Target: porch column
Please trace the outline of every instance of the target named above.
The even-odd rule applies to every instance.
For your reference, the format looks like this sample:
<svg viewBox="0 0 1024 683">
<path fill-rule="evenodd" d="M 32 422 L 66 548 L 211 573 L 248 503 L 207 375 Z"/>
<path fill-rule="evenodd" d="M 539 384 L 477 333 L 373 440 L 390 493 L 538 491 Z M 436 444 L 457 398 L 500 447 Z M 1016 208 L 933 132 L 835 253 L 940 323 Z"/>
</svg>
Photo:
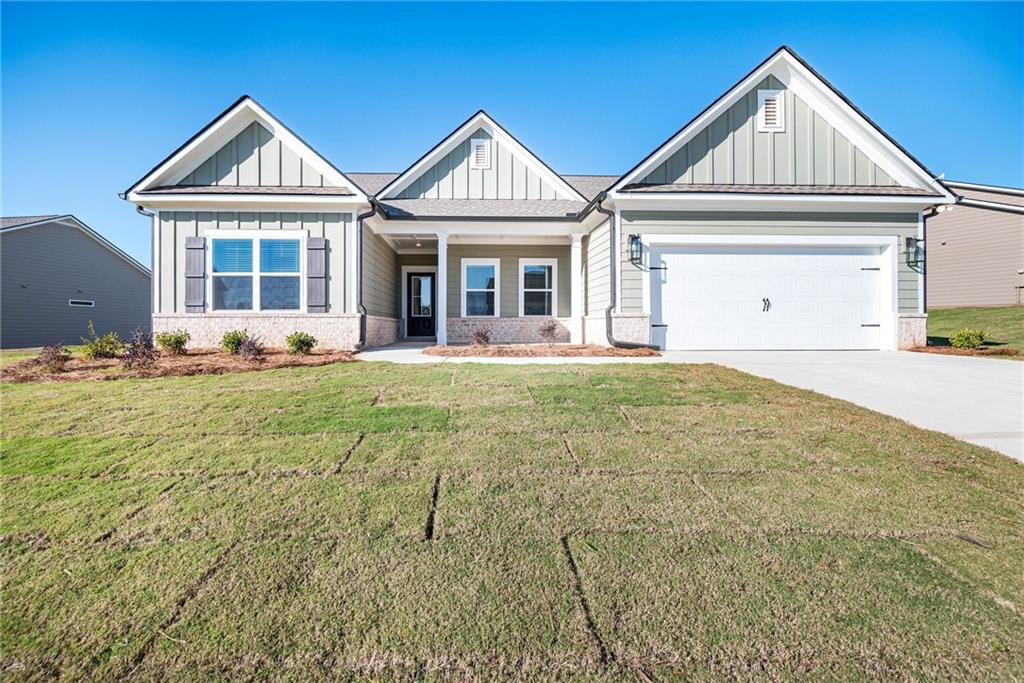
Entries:
<svg viewBox="0 0 1024 683">
<path fill-rule="evenodd" d="M 447 345 L 447 242 L 448 234 L 444 232 L 437 232 L 437 272 L 435 289 L 436 293 L 435 312 L 436 339 L 438 345 Z"/>
<path fill-rule="evenodd" d="M 570 262 L 571 272 L 571 305 L 570 342 L 577 345 L 583 342 L 583 297 L 582 256 L 582 235 L 575 234 L 571 235 L 571 258 Z"/>
</svg>

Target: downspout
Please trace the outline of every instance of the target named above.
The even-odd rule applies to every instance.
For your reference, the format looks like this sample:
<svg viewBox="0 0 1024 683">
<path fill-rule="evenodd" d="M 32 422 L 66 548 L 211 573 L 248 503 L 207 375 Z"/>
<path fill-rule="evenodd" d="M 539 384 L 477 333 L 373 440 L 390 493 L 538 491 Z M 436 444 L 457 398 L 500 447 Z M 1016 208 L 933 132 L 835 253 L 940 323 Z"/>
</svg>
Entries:
<svg viewBox="0 0 1024 683">
<path fill-rule="evenodd" d="M 357 310 L 360 316 L 359 325 L 359 337 L 354 349 L 357 353 L 364 348 L 366 343 L 367 311 L 363 304 L 363 252 L 362 221 L 373 216 L 378 212 L 378 204 L 371 198 L 371 211 L 357 215 L 355 228 L 356 232 L 356 270 L 357 274 L 356 295 Z"/>
<path fill-rule="evenodd" d="M 608 193 L 603 192 L 596 202 L 595 209 L 609 218 L 610 267 L 609 278 L 610 303 L 605 312 L 606 326 L 606 335 L 609 345 L 613 347 L 631 349 L 646 348 L 658 350 L 658 346 L 649 344 L 619 340 L 614 337 L 613 330 L 613 319 L 612 314 L 617 302 L 616 273 L 616 261 L 618 254 L 619 241 L 618 236 L 618 227 L 615 221 L 614 212 L 601 206 Z"/>
</svg>

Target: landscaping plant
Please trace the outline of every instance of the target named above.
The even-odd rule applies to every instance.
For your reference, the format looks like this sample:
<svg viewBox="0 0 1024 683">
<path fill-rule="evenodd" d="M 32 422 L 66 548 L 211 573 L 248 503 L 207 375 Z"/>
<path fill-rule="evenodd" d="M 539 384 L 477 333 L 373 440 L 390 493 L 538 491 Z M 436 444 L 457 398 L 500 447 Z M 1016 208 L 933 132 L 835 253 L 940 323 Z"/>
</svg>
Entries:
<svg viewBox="0 0 1024 683">
<path fill-rule="evenodd" d="M 91 319 L 87 326 L 89 337 L 82 337 L 83 351 L 83 357 L 90 360 L 116 357 L 123 351 L 124 343 L 114 330 L 101 336 L 96 333 Z"/>
<path fill-rule="evenodd" d="M 242 340 L 239 346 L 237 354 L 250 363 L 260 363 L 264 361 L 265 357 L 265 348 L 258 337 L 250 336 L 246 335 Z"/>
<path fill-rule="evenodd" d="M 488 345 L 490 342 L 490 332 L 485 328 L 475 328 L 471 335 L 471 343 L 474 345 Z"/>
<path fill-rule="evenodd" d="M 71 358 L 71 354 L 67 350 L 62 343 L 58 343 L 44 346 L 36 359 L 36 363 L 43 366 L 50 372 L 59 372 L 64 370 L 66 364 Z"/>
<path fill-rule="evenodd" d="M 301 331 L 296 331 L 286 337 L 286 344 L 289 353 L 295 355 L 302 355 L 309 354 L 318 342 L 316 338 L 309 334 Z"/>
<path fill-rule="evenodd" d="M 187 351 L 187 345 L 191 338 L 189 333 L 184 330 L 175 330 L 175 331 L 159 333 L 155 335 L 155 341 L 164 352 L 173 355 L 184 355 Z"/>
<path fill-rule="evenodd" d="M 983 345 L 985 337 L 985 332 L 977 328 L 963 328 L 950 335 L 950 344 L 954 347 L 960 349 L 977 349 Z"/>
<path fill-rule="evenodd" d="M 557 336 L 558 326 L 554 320 L 549 320 L 539 328 L 539 334 L 544 341 L 550 343 L 554 342 Z"/>
<path fill-rule="evenodd" d="M 232 330 L 225 333 L 222 338 L 220 344 L 221 348 L 226 352 L 234 355 L 239 353 L 242 343 L 248 336 L 247 330 Z"/>
<path fill-rule="evenodd" d="M 125 369 L 148 369 L 154 367 L 159 357 L 159 351 L 154 345 L 152 335 L 137 327 L 122 357 L 122 364 Z"/>
</svg>

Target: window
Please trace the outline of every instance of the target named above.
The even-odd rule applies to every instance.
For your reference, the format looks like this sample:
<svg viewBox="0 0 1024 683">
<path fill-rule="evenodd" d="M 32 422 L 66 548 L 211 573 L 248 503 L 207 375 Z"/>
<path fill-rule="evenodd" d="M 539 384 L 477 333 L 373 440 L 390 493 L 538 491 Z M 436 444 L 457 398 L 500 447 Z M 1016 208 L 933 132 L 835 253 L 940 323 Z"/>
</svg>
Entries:
<svg viewBox="0 0 1024 683">
<path fill-rule="evenodd" d="M 302 298 L 301 255 L 303 238 L 292 233 L 240 237 L 237 230 L 224 235 L 208 235 L 211 242 L 211 301 L 213 310 L 300 310 Z"/>
<path fill-rule="evenodd" d="M 520 259 L 519 272 L 520 295 L 519 302 L 519 316 L 556 316 L 557 286 L 557 259 L 550 259 Z"/>
<path fill-rule="evenodd" d="M 487 317 L 495 317 L 499 315 L 500 274 L 499 259 L 479 259 L 463 258 L 462 263 L 462 317 L 480 316 Z"/>
<path fill-rule="evenodd" d="M 70 299 L 67 304 L 71 307 L 94 307 L 95 305 L 94 301 L 88 300 Z"/>
<path fill-rule="evenodd" d="M 784 96 L 782 90 L 758 90 L 757 132 L 784 132 L 785 128 Z"/>
<path fill-rule="evenodd" d="M 489 139 L 480 138 L 476 139 L 471 139 L 470 166 L 471 170 L 489 170 L 491 167 L 491 142 Z"/>
</svg>

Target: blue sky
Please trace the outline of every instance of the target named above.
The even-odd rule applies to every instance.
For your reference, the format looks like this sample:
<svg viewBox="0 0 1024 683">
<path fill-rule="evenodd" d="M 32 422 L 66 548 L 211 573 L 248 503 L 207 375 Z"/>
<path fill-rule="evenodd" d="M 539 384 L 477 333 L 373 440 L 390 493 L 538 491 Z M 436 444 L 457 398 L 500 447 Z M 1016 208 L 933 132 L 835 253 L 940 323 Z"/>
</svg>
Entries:
<svg viewBox="0 0 1024 683">
<path fill-rule="evenodd" d="M 1024 187 L 1024 3 L 500 4 L 330 4 L 2 3 L 2 78 L 2 215 L 72 212 L 148 265 L 149 223 L 115 196 L 243 93 L 251 94 L 344 171 L 401 171 L 475 110 L 484 108 L 555 169 L 563 173 L 620 173 L 627 170 L 776 48 L 787 43 L 932 170 L 948 178 Z"/>
</svg>

